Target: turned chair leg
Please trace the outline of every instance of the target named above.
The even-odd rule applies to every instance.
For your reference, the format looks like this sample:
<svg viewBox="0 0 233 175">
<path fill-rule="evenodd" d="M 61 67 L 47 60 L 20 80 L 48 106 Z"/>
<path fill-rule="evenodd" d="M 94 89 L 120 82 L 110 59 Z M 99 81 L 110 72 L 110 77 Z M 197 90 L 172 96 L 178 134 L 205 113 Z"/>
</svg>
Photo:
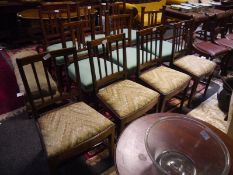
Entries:
<svg viewBox="0 0 233 175">
<path fill-rule="evenodd" d="M 195 95 L 196 91 L 199 81 L 200 80 L 194 80 L 194 85 L 193 83 L 192 88 L 188 103 L 188 107 L 192 106 L 191 105 L 191 101 L 192 103 L 193 98 Z"/>
</svg>

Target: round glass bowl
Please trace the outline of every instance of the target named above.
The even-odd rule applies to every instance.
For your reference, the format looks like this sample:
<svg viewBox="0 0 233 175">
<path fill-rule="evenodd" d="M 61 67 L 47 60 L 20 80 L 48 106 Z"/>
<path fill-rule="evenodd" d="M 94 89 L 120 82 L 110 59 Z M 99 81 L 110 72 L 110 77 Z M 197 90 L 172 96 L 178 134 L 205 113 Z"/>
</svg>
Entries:
<svg viewBox="0 0 233 175">
<path fill-rule="evenodd" d="M 222 140 L 211 130 L 207 127 L 194 118 L 188 117 L 180 117 L 168 116 L 157 120 L 151 127 L 149 127 L 146 133 L 145 142 L 146 149 L 157 170 L 160 174 L 177 175 L 208 175 L 206 174 L 215 175 L 228 175 L 230 168 L 230 157 L 229 152 Z"/>
</svg>

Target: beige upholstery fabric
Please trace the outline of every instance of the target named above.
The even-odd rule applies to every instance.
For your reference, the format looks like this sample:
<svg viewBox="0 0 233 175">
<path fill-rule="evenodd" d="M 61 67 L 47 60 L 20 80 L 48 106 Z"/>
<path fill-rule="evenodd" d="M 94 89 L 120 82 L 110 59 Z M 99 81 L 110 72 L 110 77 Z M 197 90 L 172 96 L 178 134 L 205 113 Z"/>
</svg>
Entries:
<svg viewBox="0 0 233 175">
<path fill-rule="evenodd" d="M 47 113 L 40 117 L 38 120 L 39 125 L 41 129 L 42 134 L 47 151 L 49 157 L 56 156 L 69 150 L 69 151 L 75 148 L 76 146 L 92 137 L 98 135 L 102 131 L 113 125 L 113 123 L 109 120 L 93 109 L 84 103 L 83 102 L 79 102 Z"/>
<path fill-rule="evenodd" d="M 180 68 L 198 77 L 201 77 L 205 75 L 210 75 L 214 70 L 217 64 L 212 61 L 193 55 L 188 55 L 176 60 L 175 59 L 174 65 L 175 65 Z"/>
<path fill-rule="evenodd" d="M 165 95 L 167 95 L 173 93 L 178 92 L 184 88 L 189 82 L 191 78 L 191 77 L 186 74 L 180 72 L 170 68 L 164 66 L 160 66 L 141 74 L 140 79 L 147 83 L 148 84 L 156 90 Z"/>
<path fill-rule="evenodd" d="M 130 116 L 136 112 L 141 110 L 151 103 L 157 103 L 159 95 L 158 93 L 141 85 L 129 80 L 123 80 L 110 85 L 104 88 L 100 89 L 99 93 L 97 95 L 99 98 L 121 118 L 125 118 L 129 116 Z"/>
</svg>

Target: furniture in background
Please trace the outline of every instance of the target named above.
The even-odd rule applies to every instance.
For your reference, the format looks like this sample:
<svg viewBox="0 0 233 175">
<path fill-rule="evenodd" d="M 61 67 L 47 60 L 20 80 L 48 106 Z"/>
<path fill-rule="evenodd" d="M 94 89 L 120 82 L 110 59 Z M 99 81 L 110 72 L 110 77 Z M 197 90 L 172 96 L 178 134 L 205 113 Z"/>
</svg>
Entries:
<svg viewBox="0 0 233 175">
<path fill-rule="evenodd" d="M 131 14 L 124 14 L 112 15 L 108 15 L 108 12 L 106 15 L 106 24 L 105 22 L 106 28 L 106 34 L 108 35 L 112 35 L 118 34 L 125 33 L 125 36 L 127 41 L 126 46 L 131 46 L 136 44 L 136 30 L 133 30 L 132 27 L 132 18 Z"/>
<path fill-rule="evenodd" d="M 133 3 L 133 5 L 137 8 L 138 14 L 135 18 L 134 20 L 135 20 L 134 24 L 136 27 L 136 25 L 140 27 L 144 26 L 143 22 L 141 21 L 142 19 L 142 10 L 144 6 L 146 12 L 147 11 L 158 11 L 163 8 L 166 4 L 166 0 L 160 0 L 162 1 L 150 2 L 145 2 L 141 3 L 140 1 L 140 3 L 136 2 L 138 3 Z M 161 19 L 162 15 L 158 15 L 157 18 L 158 23 Z M 148 18 L 147 14 L 144 18 L 145 23 L 147 20 L 148 22 Z"/>
<path fill-rule="evenodd" d="M 145 143 L 145 137 L 147 129 L 155 122 L 162 117 L 170 116 L 174 116 L 187 117 L 187 116 L 182 114 L 168 113 L 157 113 L 142 117 L 131 123 L 122 133 L 117 143 L 116 152 L 116 164 L 117 172 L 122 175 L 139 175 L 143 174 L 152 175 L 159 175 L 155 170 L 153 163 L 150 158 L 146 150 Z M 207 123 L 202 121 L 198 121 L 207 126 L 219 136 L 225 144 L 229 151 L 231 156 L 231 162 L 233 161 L 233 143 L 231 138 L 222 132 L 218 129 Z M 231 163 L 231 167 L 229 175 L 233 175 L 233 164 Z"/>
<path fill-rule="evenodd" d="M 114 157 L 114 147 L 115 127 L 113 123 L 109 120 L 83 102 L 76 102 L 77 95 L 81 96 L 79 88 L 79 67 L 75 48 L 69 48 L 27 57 L 22 59 L 17 59 L 17 62 L 19 69 L 26 91 L 26 97 L 32 109 L 32 116 L 35 117 L 37 122 L 44 148 L 47 152 L 52 173 L 56 171 L 57 166 L 62 162 L 78 154 L 80 154 L 97 144 L 107 139 L 108 139 L 108 145 L 110 156 Z M 63 91 L 58 86 L 56 93 L 52 93 L 51 83 L 49 78 L 48 65 L 51 63 L 56 64 L 55 58 L 60 56 L 64 57 L 66 68 L 71 63 L 70 54 L 75 65 L 76 79 L 75 87 L 77 88 L 75 92 L 71 92 L 71 81 L 69 80 L 67 68 L 65 72 L 66 76 L 66 85 L 67 91 Z M 33 68 L 33 72 L 31 76 L 36 83 L 39 92 L 36 99 L 33 94 L 29 82 L 30 81 L 27 77 L 24 68 L 28 66 Z M 38 80 L 38 70 L 36 64 L 43 64 L 43 71 L 46 77 L 45 83 Z M 38 109 L 49 107 L 49 105 L 58 106 L 54 109 L 47 110 L 47 112 L 42 112 Z M 43 95 L 44 88 L 48 89 L 48 97 Z M 59 74 L 56 73 L 56 78 L 59 78 Z"/>
<path fill-rule="evenodd" d="M 165 13 L 165 11 L 166 7 L 164 6 L 160 8 L 162 9 L 156 10 L 150 10 L 148 11 L 145 6 L 141 7 L 141 19 L 140 21 L 142 26 L 140 27 L 142 28 L 151 27 L 159 25 L 164 24 L 166 20 Z"/>
<path fill-rule="evenodd" d="M 106 38 L 95 40 L 88 42 L 88 49 L 90 61 L 92 77 L 94 86 L 94 91 L 96 95 L 98 100 L 104 107 L 113 116 L 118 127 L 118 135 L 125 127 L 125 126 L 135 119 L 142 116 L 148 111 L 152 109 L 158 102 L 159 94 L 156 92 L 139 84 L 127 79 L 127 70 L 126 65 L 127 63 L 125 34 L 121 34 L 117 35 L 111 35 L 106 37 Z M 117 58 L 118 62 L 115 64 L 113 63 L 112 54 L 113 50 L 116 51 Z M 123 66 L 120 66 L 119 61 L 121 58 L 123 61 Z M 118 50 L 122 47 L 122 53 Z M 101 52 L 99 52 L 99 48 L 101 46 Z"/>
</svg>

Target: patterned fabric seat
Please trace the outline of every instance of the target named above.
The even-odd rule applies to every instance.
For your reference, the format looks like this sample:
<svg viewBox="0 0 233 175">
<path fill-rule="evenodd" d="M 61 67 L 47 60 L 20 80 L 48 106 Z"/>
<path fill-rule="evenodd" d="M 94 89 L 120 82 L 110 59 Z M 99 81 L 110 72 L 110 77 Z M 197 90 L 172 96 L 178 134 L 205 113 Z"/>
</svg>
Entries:
<svg viewBox="0 0 233 175">
<path fill-rule="evenodd" d="M 216 66 L 216 63 L 212 61 L 193 55 L 188 55 L 174 61 L 174 65 L 182 69 L 187 72 L 188 72 L 197 77 L 201 77 L 203 76 L 212 74 Z"/>
<path fill-rule="evenodd" d="M 92 108 L 87 105 L 83 102 L 79 102 L 66 106 L 62 108 L 53 110 L 46 113 L 39 118 L 38 121 L 49 158 L 56 156 L 61 155 L 67 151 L 74 149 L 79 145 L 84 142 L 99 134 L 110 127 L 114 125 L 112 122 L 96 111 Z"/>
<path fill-rule="evenodd" d="M 187 86 L 191 78 L 189 75 L 183 73 L 167 67 L 163 66 L 159 66 L 151 70 L 146 71 L 146 72 L 141 74 L 139 78 L 141 79 L 152 87 L 156 90 L 164 95 L 168 95 L 172 93 L 179 92 Z"/>
<path fill-rule="evenodd" d="M 92 89 L 93 82 L 92 79 L 90 63 L 89 59 L 83 59 L 85 60 L 78 61 L 79 67 L 79 72 L 80 76 L 81 86 L 84 91 L 88 91 Z M 70 76 L 72 80 L 76 81 L 76 76 L 74 64 L 73 62 L 70 66 L 69 64 L 68 70 L 69 76 Z M 94 57 L 93 59 L 95 68 L 96 79 L 98 80 L 100 79 L 100 75 L 98 70 L 99 64 L 97 58 Z M 106 75 L 105 68 L 104 70 L 105 63 L 104 59 L 101 59 L 100 57 L 100 61 L 101 73 L 104 78 Z M 108 75 L 111 71 L 111 63 L 108 61 L 106 61 L 107 69 L 107 73 Z M 117 72 L 118 70 L 117 66 L 114 63 L 113 65 L 113 72 Z M 119 69 L 122 70 L 122 68 Z"/>
<path fill-rule="evenodd" d="M 138 117 L 139 116 L 143 115 L 147 110 L 152 108 L 158 101 L 159 95 L 158 93 L 141 85 L 129 80 L 122 80 L 124 81 L 119 81 L 104 88 L 100 89 L 97 95 L 106 105 L 120 117 L 120 119 L 126 118 L 130 115 L 132 117 L 135 113 Z"/>
</svg>

